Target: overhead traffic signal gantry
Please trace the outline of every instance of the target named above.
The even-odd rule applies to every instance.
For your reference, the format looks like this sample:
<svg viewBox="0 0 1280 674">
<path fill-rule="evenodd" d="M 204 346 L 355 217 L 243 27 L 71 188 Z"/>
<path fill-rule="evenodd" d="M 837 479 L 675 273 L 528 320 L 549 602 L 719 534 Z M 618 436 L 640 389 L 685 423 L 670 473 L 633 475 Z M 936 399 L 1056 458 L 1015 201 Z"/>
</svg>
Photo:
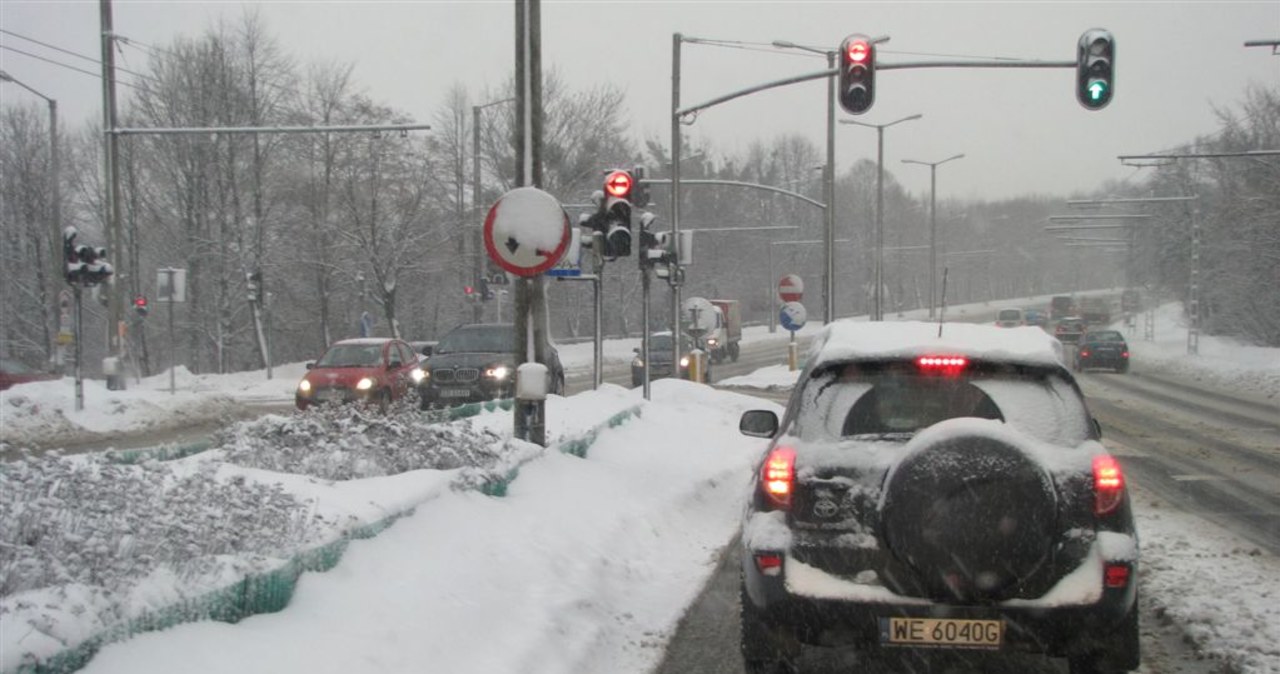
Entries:
<svg viewBox="0 0 1280 674">
<path fill-rule="evenodd" d="M 1089 29 L 1081 35 L 1078 46 L 1076 95 L 1081 105 L 1089 110 L 1098 110 L 1104 108 L 1110 101 L 1114 92 L 1115 40 L 1109 31 L 1102 29 Z"/>
<path fill-rule="evenodd" d="M 840 47 L 839 79 L 838 96 L 841 107 L 850 114 L 862 114 L 871 108 L 874 102 L 875 56 L 875 48 L 873 42 L 866 35 L 854 34 L 845 38 Z"/>
</svg>

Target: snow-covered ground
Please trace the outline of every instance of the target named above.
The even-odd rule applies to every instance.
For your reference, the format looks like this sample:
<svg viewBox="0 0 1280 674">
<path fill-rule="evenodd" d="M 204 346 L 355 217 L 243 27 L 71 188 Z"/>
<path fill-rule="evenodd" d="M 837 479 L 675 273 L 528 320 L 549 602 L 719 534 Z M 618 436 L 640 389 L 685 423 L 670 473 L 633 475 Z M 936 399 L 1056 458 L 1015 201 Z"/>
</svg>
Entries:
<svg viewBox="0 0 1280 674">
<path fill-rule="evenodd" d="M 448 463 L 433 455 L 393 473 L 370 454 L 400 433 L 412 443 L 421 429 L 350 427 L 347 440 L 320 446 L 333 460 L 301 469 L 300 464 L 263 465 L 253 442 L 268 433 L 306 435 L 283 416 L 245 424 L 218 449 L 184 459 L 122 468 L 120 475 L 141 491 L 149 480 L 171 486 L 193 476 L 221 484 L 270 486 L 282 526 L 297 535 L 268 548 L 222 553 L 218 565 L 175 571 L 157 563 L 109 592 L 82 580 L 0 598 L 0 671 L 14 671 L 25 653 L 47 654 L 101 632 L 109 623 L 208 589 L 222 577 L 262 569 L 298 550 L 417 506 L 372 540 L 354 540 L 332 571 L 304 574 L 287 609 L 230 624 L 206 621 L 139 636 L 102 648 L 85 672 L 420 672 L 426 662 L 434 672 L 647 672 L 657 663 L 680 615 L 710 573 L 718 551 L 734 533 L 750 465 L 765 443 L 737 434 L 737 420 L 743 409 L 772 407 L 769 402 L 678 381 L 654 383 L 653 401 L 614 386 L 548 402 L 548 434 L 554 440 L 593 439 L 584 456 L 538 449 L 510 438 L 511 413 L 493 412 L 451 424 L 458 437 L 438 444 L 475 450 L 448 453 Z M 1280 673 L 1280 560 L 1138 489 L 1134 491 L 1143 548 L 1142 589 L 1184 626 L 1204 651 L 1254 674 Z M 115 392 L 86 381 L 86 411 L 75 412 L 70 380 L 23 385 L 0 394 L 0 441 L 20 444 L 23 438 L 86 436 L 218 419 L 242 401 L 289 401 L 303 367 L 295 364 L 275 367 L 272 381 L 262 371 L 220 376 L 178 376 L 178 394 L 170 395 L 167 373 Z M 1280 350 L 1250 348 L 1202 335 L 1199 358 L 1189 357 L 1176 306 L 1159 310 L 1154 344 L 1126 330 L 1136 363 L 1160 362 L 1160 370 L 1272 398 L 1280 396 Z M 483 495 L 466 472 L 477 465 L 488 476 L 517 464 L 521 470 L 501 498 Z M 749 387 L 790 386 L 796 374 L 776 365 L 723 383 Z M 562 346 L 562 357 L 570 371 L 590 368 L 590 345 Z M 606 360 L 629 361 L 635 339 L 606 344 Z M 290 527 L 292 503 L 305 505 L 313 520 Z M 785 334 L 751 328 L 747 340 L 785 340 Z M 635 406 L 641 412 L 611 427 L 601 422 Z M 225 530 L 208 521 L 196 531 L 225 536 Z M 2 540 L 6 561 L 18 541 Z M 109 554 L 81 540 L 82 549 Z M 63 497 L 53 492 L 31 502 Z"/>
</svg>

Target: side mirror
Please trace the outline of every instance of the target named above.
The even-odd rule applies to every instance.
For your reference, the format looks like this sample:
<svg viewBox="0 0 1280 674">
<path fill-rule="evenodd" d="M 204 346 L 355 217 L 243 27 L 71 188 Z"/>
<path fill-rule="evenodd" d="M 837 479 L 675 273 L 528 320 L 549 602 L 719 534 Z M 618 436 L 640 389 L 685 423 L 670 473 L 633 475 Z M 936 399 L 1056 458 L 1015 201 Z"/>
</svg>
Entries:
<svg viewBox="0 0 1280 674">
<path fill-rule="evenodd" d="M 309 370 L 313 369 L 315 365 L 315 362 L 307 362 L 305 366 L 306 369 Z"/>
<path fill-rule="evenodd" d="M 1096 418 L 1090 417 L 1091 425 L 1095 434 L 1095 438 L 1100 440 L 1102 437 L 1102 429 L 1100 424 Z"/>
<path fill-rule="evenodd" d="M 779 425 L 778 417 L 774 412 L 765 410 L 752 410 L 744 412 L 740 420 L 739 429 L 742 434 L 753 437 L 772 438 L 777 432 Z"/>
<path fill-rule="evenodd" d="M 430 345 L 423 346 L 421 351 L 423 355 L 431 356 L 434 348 Z"/>
</svg>

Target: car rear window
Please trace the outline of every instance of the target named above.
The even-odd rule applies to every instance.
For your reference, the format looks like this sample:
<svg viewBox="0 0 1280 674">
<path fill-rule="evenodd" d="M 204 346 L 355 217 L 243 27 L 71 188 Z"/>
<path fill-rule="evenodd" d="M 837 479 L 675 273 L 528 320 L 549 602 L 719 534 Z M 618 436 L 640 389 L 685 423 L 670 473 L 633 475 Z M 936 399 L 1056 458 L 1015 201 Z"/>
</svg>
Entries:
<svg viewBox="0 0 1280 674">
<path fill-rule="evenodd" d="M 1072 447 L 1091 437 L 1087 411 L 1077 391 L 1061 376 L 1042 370 L 1014 367 L 978 366 L 961 375 L 924 374 L 911 362 L 901 363 L 847 364 L 831 368 L 808 380 L 798 395 L 794 433 L 805 440 L 826 441 L 862 437 L 879 437 L 905 440 L 921 430 L 946 419 L 969 417 L 999 420 L 1043 441 Z"/>
<path fill-rule="evenodd" d="M 1022 316 L 1021 311 L 1016 309 L 1008 309 L 1004 310 L 1001 310 L 998 315 L 998 320 L 1004 321 L 1011 320 L 1020 320 Z"/>
</svg>

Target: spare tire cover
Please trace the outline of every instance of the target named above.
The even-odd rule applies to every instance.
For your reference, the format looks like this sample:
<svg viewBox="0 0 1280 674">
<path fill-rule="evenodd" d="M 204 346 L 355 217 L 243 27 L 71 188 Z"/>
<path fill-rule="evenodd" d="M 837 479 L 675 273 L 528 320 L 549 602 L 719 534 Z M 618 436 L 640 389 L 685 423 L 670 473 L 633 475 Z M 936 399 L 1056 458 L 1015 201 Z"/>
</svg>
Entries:
<svg viewBox="0 0 1280 674">
<path fill-rule="evenodd" d="M 1006 439 L 971 433 L 951 436 L 913 448 L 889 476 L 880 506 L 884 539 L 896 558 L 915 573 L 914 583 L 899 583 L 900 590 L 915 591 L 938 601 L 991 602 L 1018 596 L 1018 589 L 1049 562 L 1056 529 L 1057 496 L 1051 479 L 1042 466 Z"/>
</svg>

